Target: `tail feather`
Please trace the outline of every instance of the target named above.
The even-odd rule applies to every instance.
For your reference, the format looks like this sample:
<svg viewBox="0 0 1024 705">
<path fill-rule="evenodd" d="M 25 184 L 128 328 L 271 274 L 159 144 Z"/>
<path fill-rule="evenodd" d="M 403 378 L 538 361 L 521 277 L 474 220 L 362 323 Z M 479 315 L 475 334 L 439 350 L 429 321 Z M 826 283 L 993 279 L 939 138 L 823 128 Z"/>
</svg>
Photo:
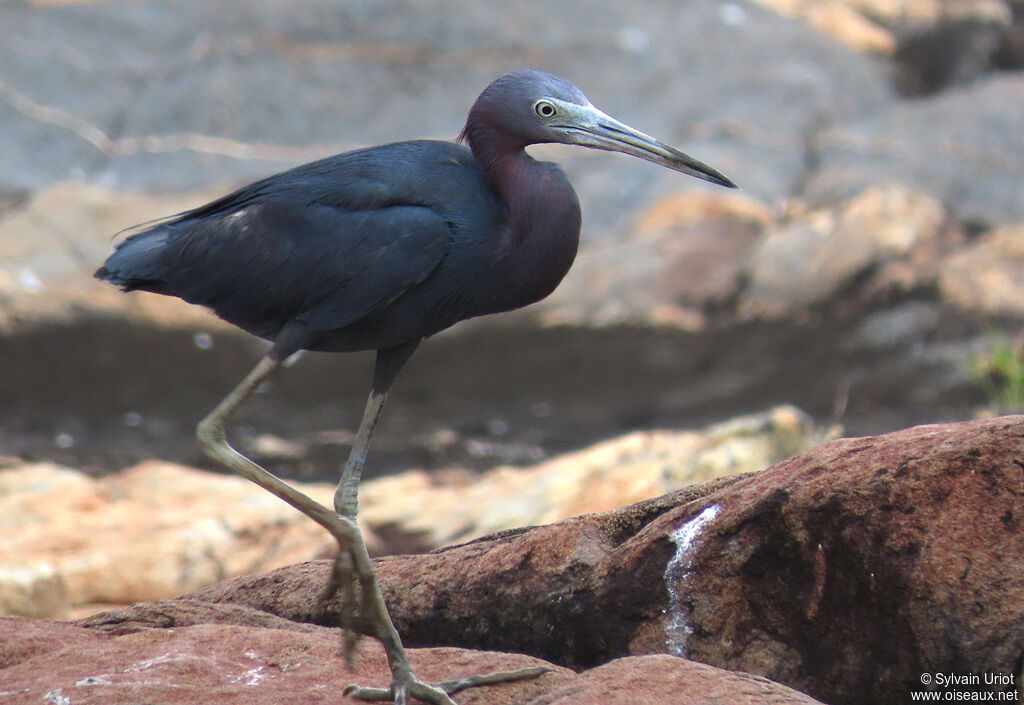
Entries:
<svg viewBox="0 0 1024 705">
<path fill-rule="evenodd" d="M 116 245 L 115 251 L 93 275 L 97 279 L 108 281 L 120 287 L 125 291 L 138 290 L 146 290 L 158 293 L 167 293 L 166 286 L 160 279 L 160 256 L 168 240 L 169 233 L 166 227 L 158 227 L 131 236 Z"/>
</svg>

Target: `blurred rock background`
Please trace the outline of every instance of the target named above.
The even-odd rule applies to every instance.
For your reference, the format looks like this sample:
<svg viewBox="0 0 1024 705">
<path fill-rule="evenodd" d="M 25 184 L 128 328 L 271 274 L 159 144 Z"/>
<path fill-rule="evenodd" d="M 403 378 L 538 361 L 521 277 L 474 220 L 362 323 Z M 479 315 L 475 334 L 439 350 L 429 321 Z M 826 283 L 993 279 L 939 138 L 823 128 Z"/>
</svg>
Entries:
<svg viewBox="0 0 1024 705">
<path fill-rule="evenodd" d="M 850 436 L 1006 410 L 1024 402 L 1020 336 L 1024 312 L 1024 3 L 1011 0 L 811 0 L 521 3 L 272 1 L 96 0 L 82 2 L 0 1 L 0 387 L 0 535 L 0 566 L 13 590 L 4 611 L 64 615 L 75 605 L 169 596 L 221 577 L 312 557 L 326 548 L 315 532 L 284 537 L 287 507 L 245 524 L 252 493 L 171 463 L 211 469 L 192 439 L 194 424 L 251 366 L 265 346 L 183 302 L 144 294 L 125 296 L 90 278 L 122 228 L 191 207 L 255 178 L 334 152 L 398 139 L 455 137 L 474 97 L 497 74 L 527 65 L 573 79 L 601 108 L 719 168 L 743 187 L 732 194 L 622 156 L 553 145 L 531 150 L 564 166 L 579 193 L 584 213 L 583 245 L 576 265 L 554 296 L 529 310 L 463 324 L 424 345 L 397 384 L 367 468 L 364 512 L 380 552 L 419 550 L 503 528 L 623 504 L 717 474 L 760 469 L 843 429 Z M 277 473 L 301 481 L 331 481 L 344 460 L 369 384 L 371 357 L 308 354 L 237 415 L 233 438 Z M 169 558 L 154 570 L 174 577 L 152 591 L 77 589 L 90 542 L 122 551 L 140 539 L 106 531 L 126 523 L 153 540 L 141 554 Z M 145 516 L 178 537 L 175 549 L 140 523 Z M 273 534 L 273 547 L 253 548 L 254 537 Z M 694 459 L 714 448 L 714 470 Z"/>
</svg>

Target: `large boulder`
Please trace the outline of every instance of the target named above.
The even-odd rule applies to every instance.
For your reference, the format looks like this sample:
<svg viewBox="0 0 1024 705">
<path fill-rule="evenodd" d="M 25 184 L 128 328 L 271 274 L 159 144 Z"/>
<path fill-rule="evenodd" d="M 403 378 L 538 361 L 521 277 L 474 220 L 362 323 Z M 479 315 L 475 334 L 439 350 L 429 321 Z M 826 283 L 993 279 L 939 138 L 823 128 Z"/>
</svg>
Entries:
<svg viewBox="0 0 1024 705">
<path fill-rule="evenodd" d="M 43 702 L 101 704 L 116 702 L 155 702 L 177 705 L 355 703 L 341 694 L 348 683 L 383 686 L 391 680 L 381 647 L 376 642 L 363 644 L 358 669 L 350 673 L 339 653 L 340 643 L 336 630 L 311 627 L 304 631 L 235 624 L 202 624 L 172 629 L 146 629 L 114 637 L 66 623 L 0 618 L 0 665 L 4 702 L 19 705 Z M 477 673 L 547 664 L 526 656 L 477 652 L 461 649 L 412 650 L 409 655 L 412 666 L 423 679 L 439 681 Z M 552 667 L 552 671 L 534 680 L 468 691 L 459 698 L 461 705 L 528 702 L 541 693 L 578 678 L 566 669 Z"/>
<path fill-rule="evenodd" d="M 283 566 L 331 551 L 331 539 L 320 528 L 273 496 L 244 479 L 153 461 L 101 480 L 48 463 L 26 464 L 0 471 L 0 613 L 40 617 L 66 617 L 88 604 L 119 604 L 172 597 L 233 575 Z M 324 484 L 310 488 L 320 499 L 329 501 L 333 490 Z"/>
<path fill-rule="evenodd" d="M 1024 82 L 1018 73 L 1006 73 L 914 101 L 901 101 L 887 110 L 863 114 L 851 119 L 838 121 L 813 137 L 817 150 L 817 168 L 808 181 L 804 196 L 818 203 L 839 197 L 848 197 L 880 181 L 897 180 L 938 199 L 962 220 L 975 224 L 1003 226 L 1024 220 L 1024 191 L 1016 177 L 1024 154 L 1024 147 L 1012 138 L 1024 116 Z"/>
<path fill-rule="evenodd" d="M 0 614 L 63 618 L 105 605 L 169 598 L 233 576 L 255 573 L 331 554 L 334 540 L 316 524 L 255 484 L 236 476 L 211 473 L 166 462 L 149 461 L 100 479 L 50 463 L 20 463 L 0 471 Z M 696 431 L 640 431 L 524 468 L 500 467 L 480 475 L 452 470 L 435 474 L 419 470 L 366 481 L 361 488 L 361 521 L 372 555 L 424 551 L 524 525 L 548 523 L 586 512 L 604 511 L 719 476 L 760 469 L 816 444 L 821 436 L 808 417 L 792 407 L 781 407 Z M 325 483 L 302 483 L 297 486 L 323 504 L 332 504 L 334 487 Z"/>
<path fill-rule="evenodd" d="M 887 184 L 866 189 L 849 200 L 833 206 L 799 214 L 768 227 L 750 254 L 745 273 L 746 286 L 739 297 L 738 314 L 745 317 L 799 318 L 811 310 L 820 309 L 842 295 L 847 311 L 868 308 L 863 301 L 857 305 L 849 299 L 876 297 L 886 289 L 911 290 L 934 279 L 940 255 L 956 242 L 955 232 L 950 232 L 943 206 L 935 199 L 897 184 Z"/>
<path fill-rule="evenodd" d="M 784 196 L 805 168 L 802 137 L 822 119 L 838 118 L 889 103 L 886 73 L 871 59 L 817 34 L 816 30 L 755 6 L 696 0 L 680 5 L 643 0 L 626 7 L 592 1 L 566 7 L 529 0 L 512 13 L 486 6 L 470 11 L 455 0 L 421 6 L 338 5 L 327 0 L 286 8 L 270 0 L 251 1 L 238 13 L 171 0 L 153 8 L 108 0 L 73 6 L 0 3 L 0 27 L 17 28 L 17 41 L 0 42 L 0 141 L 8 148 L 0 172 L 0 190 L 33 190 L 68 177 L 129 189 L 180 190 L 254 179 L 294 163 L 361 146 L 415 137 L 455 138 L 473 99 L 498 73 L 531 65 L 572 77 L 599 106 L 650 133 L 674 141 L 732 175 L 744 164 L 744 187 L 770 197 Z M 572 157 L 590 230 L 607 234 L 628 221 L 640 202 L 678 188 L 682 177 L 640 163 L 591 154 Z"/>
<path fill-rule="evenodd" d="M 986 233 L 970 245 L 947 259 L 939 280 L 942 293 L 946 299 L 966 309 L 981 311 L 989 315 L 1022 317 L 1024 311 L 1024 223 L 1013 227 L 1005 227 Z"/>
<path fill-rule="evenodd" d="M 572 668 L 588 668 L 632 654 L 669 653 L 783 682 L 828 702 L 846 705 L 904 703 L 921 684 L 921 673 L 1020 673 L 1019 655 L 1024 649 L 1024 564 L 1014 559 L 1024 550 L 1024 533 L 1020 529 L 1021 464 L 1024 460 L 1024 416 L 974 422 L 918 427 L 884 436 L 833 441 L 760 473 L 722 479 L 615 511 L 502 534 L 426 555 L 383 558 L 377 568 L 398 629 L 412 645 L 452 645 L 529 653 Z M 254 577 L 235 579 L 192 594 L 191 601 L 240 604 L 298 621 L 338 620 L 336 606 L 321 613 L 316 599 L 329 570 L 325 563 L 309 563 Z M 83 624 L 107 628 L 128 616 L 111 613 Z"/>
<path fill-rule="evenodd" d="M 340 642 L 334 630 L 302 624 L 290 628 L 234 622 L 206 623 L 174 628 L 148 628 L 111 635 L 65 623 L 0 617 L 0 698 L 11 705 L 26 705 L 43 702 L 105 705 L 112 702 L 157 702 L 169 705 L 267 705 L 356 703 L 341 692 L 349 682 L 384 687 L 390 678 L 382 650 L 375 642 L 363 643 L 357 668 L 349 672 L 338 652 Z M 527 656 L 451 648 L 411 649 L 409 659 L 418 676 L 429 681 L 460 678 L 466 675 L 541 665 L 551 669 L 537 679 L 469 689 L 455 695 L 460 705 L 588 705 L 596 702 L 618 705 L 819 705 L 817 700 L 762 678 L 723 670 L 674 657 L 659 655 L 624 658 L 579 674 Z"/>
</svg>

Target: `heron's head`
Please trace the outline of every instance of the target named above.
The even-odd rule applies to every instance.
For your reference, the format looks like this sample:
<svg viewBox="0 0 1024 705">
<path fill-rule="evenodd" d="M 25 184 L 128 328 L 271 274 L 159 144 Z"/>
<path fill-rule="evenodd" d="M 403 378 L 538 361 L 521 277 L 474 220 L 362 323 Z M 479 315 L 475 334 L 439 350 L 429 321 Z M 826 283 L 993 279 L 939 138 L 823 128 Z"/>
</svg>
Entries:
<svg viewBox="0 0 1024 705">
<path fill-rule="evenodd" d="M 595 107 L 577 86 L 563 78 L 538 70 L 522 70 L 501 76 L 489 85 L 474 103 L 461 137 L 469 140 L 472 147 L 475 134 L 487 133 L 488 137 L 499 138 L 517 147 L 540 143 L 561 143 L 629 154 L 707 181 L 732 188 L 737 187 L 730 179 L 713 168 L 666 144 L 617 120 Z"/>
</svg>

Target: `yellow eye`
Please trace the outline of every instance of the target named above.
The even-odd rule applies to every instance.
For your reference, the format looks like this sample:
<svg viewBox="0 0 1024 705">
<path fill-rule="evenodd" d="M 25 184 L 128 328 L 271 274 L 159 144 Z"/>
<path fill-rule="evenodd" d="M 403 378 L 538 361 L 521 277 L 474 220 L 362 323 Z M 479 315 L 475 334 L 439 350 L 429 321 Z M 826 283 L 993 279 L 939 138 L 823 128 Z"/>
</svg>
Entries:
<svg viewBox="0 0 1024 705">
<path fill-rule="evenodd" d="M 550 102 L 546 100 L 541 100 L 534 104 L 535 112 L 541 117 L 546 119 L 554 117 L 556 115 L 557 111 L 554 105 Z"/>
</svg>

